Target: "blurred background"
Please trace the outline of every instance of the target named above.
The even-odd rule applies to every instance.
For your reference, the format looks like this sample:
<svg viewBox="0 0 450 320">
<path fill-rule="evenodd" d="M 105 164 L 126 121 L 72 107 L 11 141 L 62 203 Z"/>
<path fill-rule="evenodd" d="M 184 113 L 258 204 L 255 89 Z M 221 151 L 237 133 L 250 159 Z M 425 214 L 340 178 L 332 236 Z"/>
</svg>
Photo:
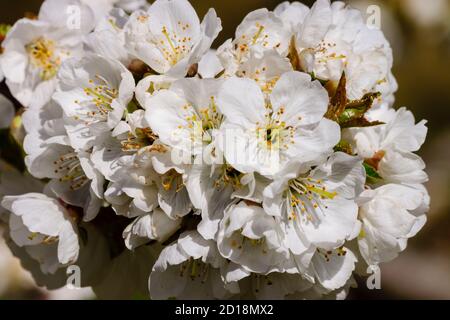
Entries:
<svg viewBox="0 0 450 320">
<path fill-rule="evenodd" d="M 427 170 L 430 180 L 427 186 L 432 199 L 428 222 L 418 236 L 410 241 L 407 250 L 392 262 L 381 266 L 381 290 L 367 290 L 364 279 L 359 279 L 359 288 L 351 290 L 350 299 L 450 299 L 450 0 L 387 0 L 383 1 L 351 0 L 346 2 L 359 9 L 368 16 L 367 10 L 370 5 L 378 5 L 381 9 L 381 26 L 393 48 L 395 58 L 394 73 L 399 83 L 399 90 L 397 94 L 396 107 L 407 106 L 415 115 L 417 120 L 427 119 L 429 131 L 427 140 L 420 153 L 427 164 Z M 39 299 L 94 298 L 90 290 L 62 290 L 50 292 L 37 288 L 29 274 L 21 269 L 20 264 L 11 254 L 0 238 L 0 299 L 12 299 L 16 298 Z M 246 0 L 232 1 L 190 0 L 201 18 L 210 7 L 214 7 L 222 21 L 224 29 L 215 43 L 215 48 L 228 38 L 233 37 L 234 31 L 247 13 L 253 10 L 264 7 L 272 10 L 282 1 L 272 0 Z M 18 19 L 29 13 L 37 13 L 42 0 L 0 0 L 0 23 L 12 24 Z M 300 1 L 310 6 L 315 1 Z"/>
</svg>

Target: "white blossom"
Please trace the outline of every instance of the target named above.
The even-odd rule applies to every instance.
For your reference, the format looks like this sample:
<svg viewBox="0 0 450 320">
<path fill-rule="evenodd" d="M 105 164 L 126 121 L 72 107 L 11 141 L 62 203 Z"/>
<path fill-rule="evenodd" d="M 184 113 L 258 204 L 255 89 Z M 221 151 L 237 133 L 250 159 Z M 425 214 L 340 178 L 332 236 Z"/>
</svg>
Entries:
<svg viewBox="0 0 450 320">
<path fill-rule="evenodd" d="M 118 124 L 123 116 L 128 104 L 132 99 L 135 86 L 134 80 L 130 72 L 119 62 L 95 55 L 89 55 L 82 58 L 69 60 L 62 67 L 59 73 L 60 86 L 53 97 L 61 106 L 67 119 L 65 125 L 72 146 L 76 149 L 87 149 L 93 146 L 94 140 L 102 138 L 103 134 L 109 134 Z"/>
<path fill-rule="evenodd" d="M 194 232 L 188 232 L 181 235 L 177 242 L 165 248 L 156 262 L 152 273 L 149 280 L 149 286 L 150 294 L 153 299 L 166 299 L 170 298 L 183 299 L 216 299 L 229 297 L 233 294 L 239 293 L 239 288 L 236 283 L 224 283 L 220 270 L 226 263 L 225 259 L 220 256 L 213 241 L 204 240 L 200 235 Z"/>
<path fill-rule="evenodd" d="M 352 157 L 342 153 L 335 153 L 324 163 L 314 168 L 297 166 L 297 170 L 285 175 L 281 175 L 264 190 L 264 207 L 266 211 L 276 217 L 280 217 L 287 240 L 287 246 L 295 256 L 301 256 L 306 270 L 311 256 L 311 249 L 319 248 L 324 251 L 333 250 L 343 245 L 345 241 L 351 239 L 355 228 L 359 227 L 357 219 L 358 207 L 355 200 L 363 190 L 365 175 L 360 158 Z"/>
<path fill-rule="evenodd" d="M 427 132 L 426 121 L 422 121 L 416 124 L 413 114 L 405 108 L 401 108 L 396 111 L 391 109 L 383 112 L 372 113 L 372 118 L 386 123 L 384 124 L 368 128 L 356 128 L 348 129 L 344 134 L 344 139 L 351 143 L 358 155 L 368 160 L 370 164 L 374 167 L 382 178 L 384 183 L 415 184 L 421 184 L 428 180 L 427 174 L 424 172 L 425 164 L 420 156 L 416 155 L 414 152 L 418 151 L 424 142 Z"/>
<path fill-rule="evenodd" d="M 7 196 L 3 198 L 2 206 L 11 212 L 9 220 L 9 225 L 10 235 L 13 241 L 20 247 L 25 247 L 28 254 L 33 258 L 41 263 L 41 270 L 45 273 L 55 273 L 58 268 L 76 261 L 78 257 L 79 249 L 78 237 L 76 227 L 71 216 L 71 212 L 62 206 L 58 201 L 43 194 L 35 193 L 30 193 L 18 196 Z"/>
<path fill-rule="evenodd" d="M 0 156 L 0 219 L 7 224 L 4 233 L 6 244 L 39 286 L 57 290 L 66 284 L 68 267 L 76 264 L 82 272 L 81 287 L 90 287 L 100 299 L 345 299 L 356 283 L 354 275 L 395 259 L 426 223 L 431 198 L 423 184 L 428 180 L 423 159 L 417 154 L 427 135 L 426 121 L 416 122 L 412 113 L 405 108 L 393 109 L 397 84 L 392 72 L 393 61 L 391 48 L 382 31 L 368 26 L 360 12 L 339 1 L 319 0 L 310 8 L 298 2 L 283 2 L 272 11 L 262 8 L 249 13 L 238 26 L 233 37 L 216 48 L 212 44 L 223 27 L 213 8 L 208 11 L 202 22 L 188 0 L 156 0 L 151 4 L 144 0 L 45 0 L 36 19 L 19 19 L 6 34 L 0 56 L 0 77 L 21 106 L 0 95 L 0 127 L 3 140 Z"/>
<path fill-rule="evenodd" d="M 416 235 L 426 222 L 425 212 L 428 210 L 429 202 L 428 194 L 424 189 L 420 189 L 394 184 L 388 184 L 373 190 L 367 190 L 361 194 L 361 200 L 362 204 L 359 212 L 362 223 L 362 228 L 358 240 L 360 251 L 367 264 L 371 265 L 389 261 L 395 258 L 402 251 L 406 248 L 407 240 Z"/>
<path fill-rule="evenodd" d="M 350 99 L 359 99 L 366 93 L 380 91 L 387 100 L 397 89 L 397 84 L 391 72 L 393 61 L 391 48 L 381 31 L 375 28 L 370 28 L 365 22 L 362 15 L 359 11 L 348 6 L 343 2 L 337 1 L 330 4 L 330 0 L 317 0 L 300 25 L 298 25 L 295 42 L 302 69 L 306 72 L 311 73 L 319 79 L 324 80 L 338 81 L 344 71 L 347 77 L 347 90 Z"/>
<path fill-rule="evenodd" d="M 135 11 L 131 16 L 129 21 L 125 27 L 126 31 L 126 45 L 131 49 L 133 54 L 149 65 L 152 69 L 161 74 L 184 77 L 190 66 L 199 62 L 202 55 L 208 51 L 213 41 L 222 29 L 220 20 L 216 15 L 214 9 L 210 9 L 201 24 L 194 9 L 187 0 L 156 0 L 147 11 Z"/>
<path fill-rule="evenodd" d="M 330 152 L 332 148 L 339 140 L 340 136 L 339 129 L 336 123 L 323 118 L 327 108 L 328 94 L 317 81 L 312 81 L 308 75 L 300 72 L 289 72 L 284 74 L 276 84 L 267 101 L 259 86 L 253 81 L 248 79 L 234 78 L 227 80 L 220 91 L 218 105 L 219 109 L 225 116 L 225 121 L 221 128 L 221 141 L 218 146 L 222 149 L 228 163 L 238 170 L 245 173 L 257 172 L 270 177 L 275 175 L 281 171 L 289 161 L 295 158 L 303 162 L 313 161 Z"/>
</svg>

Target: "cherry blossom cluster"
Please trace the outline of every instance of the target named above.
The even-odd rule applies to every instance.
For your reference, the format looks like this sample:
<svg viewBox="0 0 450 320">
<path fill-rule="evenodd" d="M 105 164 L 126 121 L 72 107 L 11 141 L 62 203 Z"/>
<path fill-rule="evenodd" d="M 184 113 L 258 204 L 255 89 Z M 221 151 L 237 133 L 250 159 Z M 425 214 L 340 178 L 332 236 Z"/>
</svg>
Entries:
<svg viewBox="0 0 450 320">
<path fill-rule="evenodd" d="M 367 24 L 362 14 L 344 3 L 319 0 L 310 8 L 298 2 L 280 4 L 274 11 L 260 9 L 249 13 L 236 29 L 235 36 L 213 50 L 212 46 L 223 26 L 212 8 L 201 21 L 188 0 L 157 0 L 151 4 L 138 0 L 45 0 L 36 18 L 22 18 L 10 28 L 2 27 L 3 37 L 0 70 L 13 97 L 24 107 L 17 115 L 7 98 L 0 97 L 2 128 L 10 125 L 12 117 L 24 127 L 25 138 L 16 142 L 24 151 L 24 170 L 14 168 L 15 163 L 2 163 L 0 194 L 3 198 L 1 216 L 8 226 L 4 235 L 12 251 L 32 273 L 37 283 L 52 289 L 66 285 L 68 267 L 75 265 L 81 269 L 81 286 L 91 286 L 100 298 L 205 299 L 344 299 L 358 274 L 364 276 L 380 264 L 393 260 L 425 224 L 430 197 L 423 185 L 427 180 L 424 161 L 416 154 L 426 138 L 426 121 L 416 122 L 412 113 L 405 108 L 393 109 L 397 84 L 392 72 L 393 60 L 391 47 L 380 30 Z"/>
</svg>

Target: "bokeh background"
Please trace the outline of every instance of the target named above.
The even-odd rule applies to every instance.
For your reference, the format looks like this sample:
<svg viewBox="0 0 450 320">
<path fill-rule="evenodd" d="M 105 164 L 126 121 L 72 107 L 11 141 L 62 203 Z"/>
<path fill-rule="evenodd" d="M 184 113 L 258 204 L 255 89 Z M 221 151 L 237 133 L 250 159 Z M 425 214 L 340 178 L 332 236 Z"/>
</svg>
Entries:
<svg viewBox="0 0 450 320">
<path fill-rule="evenodd" d="M 427 170 L 430 180 L 427 186 L 432 199 L 428 222 L 418 236 L 411 240 L 407 249 L 399 258 L 381 266 L 381 290 L 367 290 L 364 279 L 359 279 L 359 288 L 352 290 L 349 299 L 450 299 L 450 0 L 350 0 L 346 2 L 362 10 L 363 14 L 367 14 L 367 8 L 371 5 L 380 5 L 382 27 L 393 48 L 395 58 L 394 73 L 399 83 L 399 90 L 397 94 L 396 107 L 406 106 L 413 111 L 417 120 L 427 119 L 429 131 L 428 138 L 420 153 L 427 164 Z M 30 275 L 21 269 L 20 264 L 11 254 L 0 238 L 0 299 L 12 299 L 16 298 L 39 299 L 94 298 L 89 290 L 72 291 L 62 290 L 50 292 L 36 287 Z M 190 0 L 201 18 L 210 7 L 214 7 L 221 18 L 224 29 L 215 43 L 216 47 L 229 38 L 233 37 L 234 31 L 248 12 L 263 7 L 273 9 L 282 1 L 272 0 Z M 42 0 L 0 0 L 0 23 L 7 23 L 11 24 L 28 13 L 37 13 Z M 314 1 L 300 1 L 310 6 Z"/>
</svg>

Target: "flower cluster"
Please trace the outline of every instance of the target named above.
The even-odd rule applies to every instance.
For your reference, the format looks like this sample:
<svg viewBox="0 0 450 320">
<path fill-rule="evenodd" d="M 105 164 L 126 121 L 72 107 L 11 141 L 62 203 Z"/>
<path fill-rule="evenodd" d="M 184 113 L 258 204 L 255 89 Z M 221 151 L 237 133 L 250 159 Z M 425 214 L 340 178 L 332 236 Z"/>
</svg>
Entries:
<svg viewBox="0 0 450 320">
<path fill-rule="evenodd" d="M 21 118 L 26 134 L 24 143 L 26 174 L 11 168 L 2 170 L 3 218 L 8 224 L 7 238 L 10 247 L 39 283 L 53 289 L 65 284 L 67 266 L 80 266 L 82 286 L 92 286 L 99 297 L 168 299 L 247 298 L 268 299 L 343 298 L 355 283 L 354 276 L 395 258 L 425 223 L 430 198 L 422 184 L 427 181 L 424 163 L 416 153 L 424 142 L 427 130 L 424 121 L 416 123 L 410 110 L 392 108 L 397 84 L 391 72 L 393 62 L 392 51 L 381 30 L 367 25 L 360 12 L 341 3 L 319 0 L 310 8 L 298 2 L 282 3 L 273 12 L 263 8 L 249 13 L 237 28 L 235 35 L 216 50 L 210 48 L 223 26 L 212 8 L 201 21 L 188 0 L 124 1 L 45 0 L 37 19 L 22 18 L 8 31 L 1 47 L 0 66 L 11 94 L 25 107 Z M 2 119 L 13 108 L 1 99 Z"/>
</svg>

